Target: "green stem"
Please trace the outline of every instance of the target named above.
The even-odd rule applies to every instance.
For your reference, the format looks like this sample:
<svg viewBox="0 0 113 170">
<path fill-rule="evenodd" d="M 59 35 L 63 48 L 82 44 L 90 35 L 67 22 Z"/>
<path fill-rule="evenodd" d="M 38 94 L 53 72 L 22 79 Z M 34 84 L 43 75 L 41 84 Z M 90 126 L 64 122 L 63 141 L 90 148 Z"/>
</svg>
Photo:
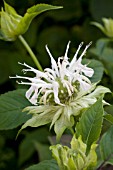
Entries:
<svg viewBox="0 0 113 170">
<path fill-rule="evenodd" d="M 33 52 L 28 44 L 22 36 L 23 35 L 19 35 L 18 37 L 19 39 L 22 43 L 30 55 L 37 67 L 40 71 L 44 71 L 43 70 L 38 60 Z"/>
<path fill-rule="evenodd" d="M 73 136 L 74 134 L 74 130 L 70 127 L 69 129 L 72 134 Z"/>
</svg>

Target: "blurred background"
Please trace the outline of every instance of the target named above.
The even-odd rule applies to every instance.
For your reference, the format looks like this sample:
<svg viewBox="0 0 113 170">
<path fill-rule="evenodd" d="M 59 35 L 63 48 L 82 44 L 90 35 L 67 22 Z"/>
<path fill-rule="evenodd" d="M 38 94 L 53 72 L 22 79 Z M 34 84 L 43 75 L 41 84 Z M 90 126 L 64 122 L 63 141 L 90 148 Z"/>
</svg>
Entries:
<svg viewBox="0 0 113 170">
<path fill-rule="evenodd" d="M 91 41 L 93 42 L 91 46 L 88 50 L 86 58 L 89 59 L 95 59 L 98 63 L 98 67 L 99 69 L 98 74 L 100 74 L 101 79 L 101 84 L 110 88 L 113 92 L 113 45 L 112 41 L 107 38 L 100 30 L 91 24 L 92 20 L 101 23 L 103 17 L 113 18 L 113 0 L 109 0 L 109 2 L 105 0 L 25 0 L 21 1 L 15 0 L 5 0 L 9 5 L 13 6 L 20 15 L 24 15 L 27 9 L 33 5 L 40 3 L 45 3 L 53 5 L 63 6 L 63 9 L 56 10 L 43 13 L 36 17 L 32 22 L 27 32 L 23 36 L 29 44 L 33 51 L 36 55 L 43 68 L 50 66 L 50 60 L 48 55 L 45 49 L 45 45 L 47 44 L 54 58 L 56 59 L 64 54 L 67 44 L 70 39 L 71 43 L 69 53 L 69 58 L 72 58 L 81 41 L 85 42 L 83 46 L 84 47 Z M 16 141 L 15 139 L 16 135 L 19 128 L 12 130 L 4 131 L 0 131 L 0 170 L 5 170 L 9 169 L 14 170 L 22 170 L 32 164 L 47 159 L 51 159 L 51 154 L 48 148 L 49 144 L 48 140 L 48 136 L 51 135 L 46 128 L 41 127 L 37 129 L 29 129 L 29 135 L 27 130 L 20 135 Z M 20 88 L 26 88 L 26 87 L 18 85 L 15 80 L 9 79 L 9 76 L 22 75 L 22 66 L 17 64 L 20 62 L 24 62 L 34 67 L 35 66 L 29 55 L 22 45 L 18 39 L 13 42 L 7 42 L 0 40 L 0 94 Z M 111 95 L 106 95 L 106 101 L 110 102 L 111 106 L 106 108 L 106 112 L 113 114 L 113 99 Z M 1 0 L 0 5 L 2 7 L 4 2 Z M 107 129 L 109 126 L 109 124 L 105 123 Z M 104 51 L 102 50 L 104 47 Z"/>
</svg>

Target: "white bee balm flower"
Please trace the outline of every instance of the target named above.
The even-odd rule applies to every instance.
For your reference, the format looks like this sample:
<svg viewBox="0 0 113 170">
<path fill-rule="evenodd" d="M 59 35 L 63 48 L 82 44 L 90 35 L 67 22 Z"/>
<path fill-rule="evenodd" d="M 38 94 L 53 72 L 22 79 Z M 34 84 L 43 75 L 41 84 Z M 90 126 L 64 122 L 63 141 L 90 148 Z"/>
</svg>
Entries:
<svg viewBox="0 0 113 170">
<path fill-rule="evenodd" d="M 21 130 L 27 127 L 27 126 L 36 127 L 47 124 L 47 123 L 51 123 L 50 128 L 54 125 L 54 129 L 56 134 L 57 139 L 61 139 L 60 138 L 66 128 L 72 128 L 75 122 L 74 117 L 80 114 L 85 109 L 89 107 L 95 103 L 100 96 L 110 91 L 106 88 L 101 86 L 96 87 L 96 83 L 92 84 L 88 77 L 93 77 L 94 70 L 86 65 L 82 65 L 82 59 L 91 43 L 88 44 L 80 56 L 77 58 L 79 51 L 84 43 L 80 44 L 71 62 L 69 62 L 68 53 L 70 42 L 67 45 L 66 51 L 64 57 L 59 57 L 57 63 L 54 59 L 47 46 L 46 45 L 46 49 L 50 57 L 51 61 L 51 68 L 47 68 L 42 72 L 33 68 L 26 64 L 20 64 L 26 67 L 23 71 L 25 73 L 29 71 L 35 73 L 35 77 L 33 78 L 28 77 L 16 76 L 16 78 L 27 80 L 26 82 L 21 81 L 20 84 L 30 85 L 30 87 L 26 93 L 26 97 L 32 104 L 37 106 L 30 106 L 25 108 L 24 111 L 29 111 L 29 113 L 32 113 L 32 118 L 27 121 L 22 127 Z"/>
<path fill-rule="evenodd" d="M 69 47 L 70 41 L 67 46 L 66 51 L 64 57 L 60 57 L 59 56 L 57 64 L 50 52 L 47 46 L 46 45 L 46 49 L 50 57 L 51 61 L 51 68 L 47 68 L 42 72 L 33 68 L 26 64 L 20 64 L 25 66 L 28 69 L 23 69 L 24 72 L 32 71 L 37 75 L 33 78 L 17 76 L 15 77 L 18 78 L 29 80 L 29 82 L 23 82 L 23 80 L 20 84 L 30 85 L 31 86 L 27 92 L 26 93 L 26 97 L 32 104 L 37 105 L 39 101 L 39 103 L 47 104 L 51 103 L 52 99 L 57 104 L 61 105 L 65 105 L 65 102 L 70 98 L 74 96 L 74 92 L 75 94 L 79 89 L 85 91 L 83 90 L 88 91 L 91 87 L 91 83 L 88 77 L 92 77 L 93 73 L 94 75 L 94 70 L 81 63 L 83 55 L 85 54 L 87 49 L 90 45 L 91 43 L 88 44 L 78 59 L 77 58 L 78 53 L 83 44 L 83 43 L 80 44 L 78 49 L 74 56 L 74 57 L 71 62 L 68 61 L 68 57 L 67 55 Z M 38 99 L 41 94 L 40 100 L 38 100 Z"/>
</svg>

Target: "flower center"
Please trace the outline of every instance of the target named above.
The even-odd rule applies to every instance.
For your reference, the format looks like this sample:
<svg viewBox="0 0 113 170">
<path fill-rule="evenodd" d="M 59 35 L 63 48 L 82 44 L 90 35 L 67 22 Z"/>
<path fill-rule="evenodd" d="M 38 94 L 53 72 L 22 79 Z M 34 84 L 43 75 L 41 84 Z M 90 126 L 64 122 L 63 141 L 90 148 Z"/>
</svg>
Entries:
<svg viewBox="0 0 113 170">
<path fill-rule="evenodd" d="M 76 97 L 77 95 L 77 93 L 79 90 L 80 85 L 78 81 L 77 81 L 73 83 L 72 82 L 73 91 L 71 95 L 69 95 L 67 88 L 64 86 L 60 79 L 57 80 L 57 81 L 59 84 L 59 88 L 58 97 L 60 101 L 60 103 L 65 104 L 69 104 L 69 101 Z M 50 104 L 55 104 L 53 105 L 57 104 L 54 102 L 54 95 L 52 92 L 49 96 L 48 94 L 47 101 L 47 103 Z"/>
</svg>

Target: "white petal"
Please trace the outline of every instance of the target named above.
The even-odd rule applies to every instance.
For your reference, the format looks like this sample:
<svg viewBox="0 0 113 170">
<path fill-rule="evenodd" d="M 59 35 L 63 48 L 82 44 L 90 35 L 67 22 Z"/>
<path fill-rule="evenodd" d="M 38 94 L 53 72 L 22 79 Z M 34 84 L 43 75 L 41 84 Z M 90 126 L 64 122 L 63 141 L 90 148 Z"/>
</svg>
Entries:
<svg viewBox="0 0 113 170">
<path fill-rule="evenodd" d="M 56 62 L 52 56 L 46 44 L 46 49 L 51 59 L 52 69 L 56 71 L 57 76 L 59 76 L 58 68 Z"/>
<path fill-rule="evenodd" d="M 92 86 L 88 83 L 84 81 L 80 80 L 79 79 L 80 84 L 80 88 L 84 91 L 88 91 L 91 87 Z"/>
<path fill-rule="evenodd" d="M 25 66 L 29 68 L 30 69 L 23 69 L 23 70 L 26 74 L 27 71 L 31 71 L 39 75 L 41 76 L 39 77 L 43 77 L 43 75 L 44 73 L 38 70 L 33 68 L 33 67 L 30 66 L 25 63 L 23 64 L 19 62 L 18 61 L 19 64 Z"/>
<path fill-rule="evenodd" d="M 82 59 L 82 58 L 86 53 L 86 51 L 92 43 L 91 41 L 88 45 L 87 44 L 84 50 L 78 60 L 80 63 Z"/>
<path fill-rule="evenodd" d="M 51 93 L 53 93 L 53 90 L 47 90 L 43 96 L 43 101 L 45 105 L 47 103 L 46 99 L 47 101 L 47 96 Z"/>
<path fill-rule="evenodd" d="M 36 89 L 34 88 L 36 87 L 32 86 L 27 90 L 26 94 L 26 98 L 29 99 L 34 91 Z"/>
<path fill-rule="evenodd" d="M 62 81 L 64 87 L 66 87 L 68 92 L 69 96 L 71 96 L 73 91 L 73 88 L 69 82 L 65 80 Z"/>
<path fill-rule="evenodd" d="M 32 104 L 36 105 L 37 101 L 37 94 L 38 88 L 37 91 L 36 89 L 37 88 L 33 86 L 32 85 L 26 93 L 26 97 Z M 36 93 L 35 91 L 36 90 Z"/>
<path fill-rule="evenodd" d="M 53 82 L 53 87 L 54 99 L 55 103 L 60 104 L 60 99 L 59 101 L 58 94 L 59 84 L 57 82 Z"/>
<path fill-rule="evenodd" d="M 95 71 L 91 68 L 87 68 L 89 67 L 83 66 L 85 67 L 81 70 L 86 76 L 91 77 L 93 76 L 94 72 Z"/>
<path fill-rule="evenodd" d="M 64 57 L 64 59 L 68 60 L 67 54 L 69 49 L 70 41 L 69 41 L 67 45 L 66 51 Z"/>
<path fill-rule="evenodd" d="M 78 48 L 70 64 L 69 69 L 70 71 L 72 66 L 73 68 L 73 64 L 76 62 L 78 53 L 79 53 L 81 46 L 82 48 L 83 43 L 82 41 Z"/>
<path fill-rule="evenodd" d="M 48 69 L 43 70 L 47 72 L 44 73 L 48 76 L 48 81 L 50 82 L 55 81 L 56 76 L 54 71 L 52 69 L 46 68 Z"/>
</svg>

